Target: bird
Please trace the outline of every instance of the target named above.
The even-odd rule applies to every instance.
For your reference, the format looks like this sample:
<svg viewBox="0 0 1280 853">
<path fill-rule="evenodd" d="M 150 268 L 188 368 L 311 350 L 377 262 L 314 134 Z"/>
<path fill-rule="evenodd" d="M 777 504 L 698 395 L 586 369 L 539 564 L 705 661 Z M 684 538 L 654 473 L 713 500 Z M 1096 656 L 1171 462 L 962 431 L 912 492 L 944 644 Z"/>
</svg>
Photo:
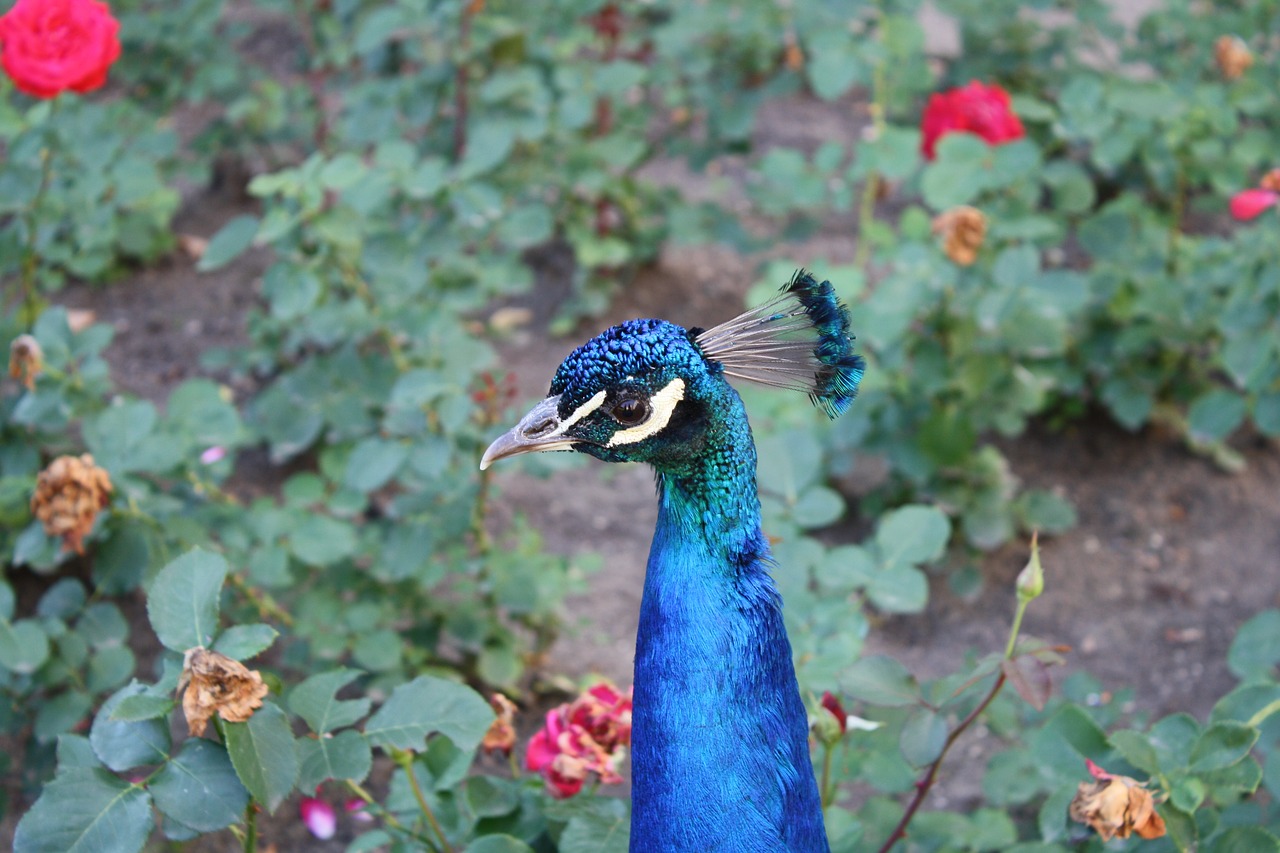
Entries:
<svg viewBox="0 0 1280 853">
<path fill-rule="evenodd" d="M 850 314 L 830 284 L 801 269 L 767 302 L 711 329 L 688 328 L 660 319 L 634 319 L 609 328 L 573 351 L 554 373 L 548 395 L 486 449 L 480 464 L 482 470 L 497 460 L 531 452 L 573 450 L 604 461 L 648 463 L 655 470 L 659 510 L 644 579 L 635 652 L 631 746 L 632 800 L 630 851 L 790 852 L 829 851 L 809 748 L 807 712 L 798 687 L 768 540 L 762 529 L 756 478 L 756 449 L 744 407 L 730 377 L 803 392 L 832 419 L 849 409 L 866 368 L 850 333 Z"/>
</svg>

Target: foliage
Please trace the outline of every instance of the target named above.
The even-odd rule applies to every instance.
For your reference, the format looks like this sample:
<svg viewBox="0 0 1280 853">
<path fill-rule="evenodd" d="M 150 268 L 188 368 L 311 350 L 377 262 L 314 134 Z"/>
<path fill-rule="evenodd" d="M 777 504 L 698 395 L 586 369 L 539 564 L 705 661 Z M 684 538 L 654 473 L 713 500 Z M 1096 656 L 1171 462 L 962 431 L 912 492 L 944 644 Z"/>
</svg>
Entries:
<svg viewBox="0 0 1280 853">
<path fill-rule="evenodd" d="M 551 556 L 525 520 L 490 518 L 501 485 L 475 469 L 482 447 L 517 410 L 494 347 L 519 322 L 491 308 L 532 288 L 531 258 L 565 259 L 570 288 L 552 331 L 604 307 L 613 287 L 669 243 L 723 242 L 742 252 L 770 248 L 753 303 L 797 267 L 786 246 L 843 214 L 856 214 L 860 236 L 853 264 L 803 259 L 843 290 L 870 365 L 858 403 L 840 422 L 825 426 L 783 394 L 745 390 L 760 449 L 760 488 L 805 695 L 838 689 L 881 728 L 819 739 L 833 848 L 848 851 L 886 842 L 956 735 L 979 718 L 1004 744 L 982 777 L 983 806 L 967 813 L 919 810 L 898 850 L 1100 850 L 1065 814 L 1087 760 L 1150 782 L 1170 834 L 1151 849 L 1275 850 L 1278 827 L 1258 789 L 1280 796 L 1275 723 L 1280 616 L 1267 611 L 1243 627 L 1227 661 L 1242 683 L 1205 720 L 1129 718 L 1082 674 L 1051 699 L 1046 668 L 1058 652 L 1028 637 L 952 676 L 921 683 L 894 660 L 862 656 L 870 613 L 921 613 L 936 562 L 964 585 L 973 554 L 1035 529 L 1049 535 L 1074 525 L 1074 508 L 1054 493 L 1022 489 L 993 440 L 1099 409 L 1130 430 L 1159 421 L 1227 468 L 1245 461 L 1230 442 L 1243 430 L 1280 437 L 1280 291 L 1273 212 L 1228 229 L 1224 200 L 1274 166 L 1280 135 L 1277 3 L 1165 4 L 1126 39 L 1101 0 L 1059 2 L 1073 20 L 1059 27 L 1016 0 L 938 0 L 960 25 L 961 53 L 934 76 L 913 0 L 737 4 L 731 16 L 712 5 L 405 1 L 323 3 L 119 0 L 123 52 L 105 92 L 34 102 L 0 82 L 0 280 L 23 284 L 23 306 L 0 319 L 0 342 L 30 332 L 44 355 L 32 387 L 7 386 L 0 408 L 0 730 L 19 739 L 23 787 L 38 799 L 19 824 L 18 849 L 97 849 L 105 825 L 129 827 L 113 843 L 138 850 L 155 827 L 175 841 L 230 827 L 251 847 L 257 816 L 321 785 L 358 797 L 377 821 L 355 844 L 485 851 L 626 849 L 626 803 L 588 794 L 553 802 L 540 781 L 476 757 L 491 714 L 469 682 L 527 697 L 591 559 Z M 213 235 L 196 269 L 214 272 L 254 246 L 271 254 L 245 349 L 207 354 L 205 366 L 249 381 L 250 400 L 204 378 L 180 384 L 162 406 L 116 393 L 103 354 L 111 329 L 77 325 L 39 300 L 69 279 L 103 281 L 170 251 L 181 181 L 232 178 L 247 166 L 255 206 Z M 184 652 L 200 645 L 259 667 L 272 691 L 248 722 L 216 721 L 211 737 L 170 741 Z M 29 506 L 37 475 L 53 457 L 90 452 L 115 487 L 78 557 L 45 531 Z M 917 128 L 928 94 L 978 80 L 1007 89 L 1027 136 L 992 146 L 968 134 L 947 134 L 926 162 Z M 777 98 L 804 93 L 841 106 L 866 95 L 871 121 L 861 138 L 752 150 L 757 115 Z M 745 208 L 654 180 L 655 166 L 677 158 L 698 170 L 747 167 Z M 971 260 L 954 260 L 931 232 L 933 218 L 962 204 L 981 210 L 990 226 Z M 885 474 L 859 501 L 863 542 L 831 530 L 849 508 L 844 475 L 879 462 Z M 279 491 L 241 503 L 231 473 L 265 463 L 284 478 Z M 134 651 L 150 641 L 129 599 L 143 589 L 162 656 L 154 671 L 141 671 Z M 1214 44 L 1238 33 L 1255 63 L 1233 78 L 1214 68 Z M 375 762 L 394 767 L 386 791 L 363 788 Z M 859 804 L 837 796 L 840 788 L 875 792 Z"/>
</svg>

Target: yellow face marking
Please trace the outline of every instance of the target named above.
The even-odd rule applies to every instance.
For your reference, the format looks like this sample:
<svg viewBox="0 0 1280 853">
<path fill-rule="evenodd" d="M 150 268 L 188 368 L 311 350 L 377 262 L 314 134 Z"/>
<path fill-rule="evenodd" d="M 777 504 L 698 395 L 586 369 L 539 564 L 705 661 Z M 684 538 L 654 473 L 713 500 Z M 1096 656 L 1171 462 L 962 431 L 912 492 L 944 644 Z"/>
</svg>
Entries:
<svg viewBox="0 0 1280 853">
<path fill-rule="evenodd" d="M 556 428 L 552 435 L 561 435 L 583 418 L 590 414 L 602 405 L 606 397 L 606 392 L 601 390 L 580 406 Z"/>
<path fill-rule="evenodd" d="M 657 433 L 667 426 L 676 406 L 684 398 L 685 384 L 682 379 L 676 378 L 649 399 L 651 414 L 644 423 L 614 433 L 607 443 L 608 447 L 637 443 Z"/>
</svg>

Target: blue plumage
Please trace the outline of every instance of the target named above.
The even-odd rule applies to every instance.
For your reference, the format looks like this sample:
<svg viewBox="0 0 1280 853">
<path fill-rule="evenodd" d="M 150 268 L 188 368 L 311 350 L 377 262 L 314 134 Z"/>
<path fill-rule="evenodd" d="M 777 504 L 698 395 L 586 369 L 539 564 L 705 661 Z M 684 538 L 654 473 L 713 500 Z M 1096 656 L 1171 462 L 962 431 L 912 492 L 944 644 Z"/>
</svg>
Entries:
<svg viewBox="0 0 1280 853">
<path fill-rule="evenodd" d="M 632 851 L 827 851 L 820 800 L 809 756 L 807 715 L 798 690 L 767 542 L 761 530 L 754 443 L 741 399 L 725 378 L 733 375 L 806 391 L 832 418 L 849 408 L 863 373 L 862 360 L 852 352 L 848 313 L 828 284 L 800 271 L 769 305 L 702 333 L 659 320 L 635 320 L 613 327 L 575 350 L 555 373 L 549 396 L 487 450 L 481 465 L 523 452 L 572 449 L 608 461 L 646 461 L 658 472 L 659 514 L 647 566 L 636 649 L 632 741 L 633 805 L 631 847 Z"/>
</svg>

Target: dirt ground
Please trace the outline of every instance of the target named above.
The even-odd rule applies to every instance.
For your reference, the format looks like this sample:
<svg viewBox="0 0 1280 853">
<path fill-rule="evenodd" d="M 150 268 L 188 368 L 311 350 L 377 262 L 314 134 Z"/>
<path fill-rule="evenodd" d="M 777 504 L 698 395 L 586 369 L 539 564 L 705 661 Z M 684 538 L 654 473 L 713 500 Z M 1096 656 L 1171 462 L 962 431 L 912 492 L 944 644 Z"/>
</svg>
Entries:
<svg viewBox="0 0 1280 853">
<path fill-rule="evenodd" d="M 1233 683 L 1224 656 L 1237 626 L 1264 608 L 1280 605 L 1280 446 L 1247 436 L 1236 444 L 1250 464 L 1242 474 L 1227 475 L 1159 431 L 1128 434 L 1103 420 L 1088 420 L 1057 433 L 1038 426 L 1020 440 L 1003 444 L 1014 472 L 1027 486 L 1060 490 L 1080 511 L 1077 528 L 1043 543 L 1048 591 L 1027 613 L 1026 632 L 1072 646 L 1069 667 L 1092 671 L 1109 689 L 1134 688 L 1136 709 L 1158 715 L 1182 709 L 1202 717 Z M 603 554 L 604 568 L 590 578 L 590 591 L 568 603 L 570 629 L 553 650 L 550 667 L 573 677 L 598 672 L 628 685 L 643 570 L 656 513 L 651 474 L 639 466 L 607 466 L 593 462 L 543 480 L 528 476 L 513 464 L 497 476 L 502 505 L 529 516 L 553 552 Z M 174 384 L 200 373 L 199 356 L 208 348 L 245 342 L 244 312 L 258 297 L 259 278 L 269 259 L 255 252 L 227 267 L 202 276 L 182 254 L 106 288 L 71 287 L 54 301 L 92 310 L 118 333 L 107 355 L 120 388 L 162 403 Z M 620 291 L 608 314 L 561 340 L 547 339 L 543 326 L 566 287 L 552 256 L 540 266 L 538 289 L 524 300 L 538 319 L 503 345 L 503 357 L 515 372 L 525 400 L 539 399 L 561 357 L 601 327 L 632 316 L 660 316 L 683 324 L 709 326 L 738 312 L 759 258 L 710 249 L 669 251 Z M 977 598 L 959 599 L 938 578 L 926 614 L 885 620 L 872 632 L 871 647 L 899 658 L 922 677 L 940 675 L 959 665 L 968 649 L 990 652 L 1002 647 L 1012 606 L 1011 581 L 1026 560 L 1024 548 L 1011 545 L 983 559 L 986 582 Z M 761 121 L 760 143 L 804 145 L 829 138 L 855 138 L 862 123 L 856 103 L 829 104 L 798 98 L 770 108 Z M 768 253 L 811 267 L 852 260 L 856 239 L 849 221 L 836 221 L 809 242 Z M 178 219 L 177 231 L 207 237 L 242 208 L 242 200 L 196 191 Z M 279 825 L 265 834 L 287 850 L 304 843 L 286 805 Z M 689 177 L 677 163 L 655 165 L 651 177 L 687 184 Z M 942 787 L 940 797 L 965 797 L 964 787 Z M 243 385 L 234 389 L 242 401 L 253 389 Z"/>
</svg>

